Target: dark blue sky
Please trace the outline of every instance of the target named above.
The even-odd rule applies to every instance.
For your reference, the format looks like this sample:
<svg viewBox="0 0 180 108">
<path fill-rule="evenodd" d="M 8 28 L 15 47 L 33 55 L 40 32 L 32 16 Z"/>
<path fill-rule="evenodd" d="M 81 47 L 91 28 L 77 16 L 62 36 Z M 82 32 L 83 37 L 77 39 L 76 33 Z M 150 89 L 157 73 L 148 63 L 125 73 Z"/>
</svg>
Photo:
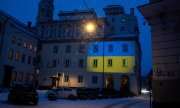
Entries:
<svg viewBox="0 0 180 108">
<path fill-rule="evenodd" d="M 114 3 L 115 4 L 121 4 L 125 9 L 126 13 L 130 13 L 130 8 L 135 8 L 135 14 L 138 18 L 140 31 L 140 41 L 142 49 L 142 55 L 143 53 L 142 60 L 142 75 L 146 75 L 150 70 L 152 66 L 152 61 L 151 44 L 150 27 L 147 25 L 143 25 L 144 20 L 145 21 L 143 17 L 137 9 L 137 6 L 144 5 L 142 4 L 146 4 L 150 1 L 148 0 L 85 0 L 89 7 L 90 8 L 94 8 L 99 16 L 102 17 L 104 17 L 103 7 Z M 0 0 L 0 10 L 1 10 L 13 16 L 19 20 L 26 24 L 27 22 L 28 21 L 32 21 L 34 25 L 37 14 L 38 6 L 38 2 L 41 0 Z M 87 9 L 82 0 L 54 0 L 55 11 L 54 12 L 54 19 L 58 19 L 58 13 L 60 10 L 67 11 L 73 10 L 76 9 Z"/>
</svg>

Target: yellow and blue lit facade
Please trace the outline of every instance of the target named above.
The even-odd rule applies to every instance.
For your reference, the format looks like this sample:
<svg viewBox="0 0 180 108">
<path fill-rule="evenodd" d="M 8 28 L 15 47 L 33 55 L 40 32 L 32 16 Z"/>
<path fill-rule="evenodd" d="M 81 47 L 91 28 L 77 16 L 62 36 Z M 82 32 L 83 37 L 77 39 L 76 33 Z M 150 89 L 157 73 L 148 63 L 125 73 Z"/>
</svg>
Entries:
<svg viewBox="0 0 180 108">
<path fill-rule="evenodd" d="M 133 69 L 135 65 L 135 61 L 136 45 L 135 41 L 104 41 L 99 42 L 89 42 L 88 45 L 87 61 L 87 65 L 88 71 L 93 72 L 97 72 L 114 73 L 132 73 L 134 72 Z M 104 69 L 103 67 L 104 64 Z"/>
</svg>

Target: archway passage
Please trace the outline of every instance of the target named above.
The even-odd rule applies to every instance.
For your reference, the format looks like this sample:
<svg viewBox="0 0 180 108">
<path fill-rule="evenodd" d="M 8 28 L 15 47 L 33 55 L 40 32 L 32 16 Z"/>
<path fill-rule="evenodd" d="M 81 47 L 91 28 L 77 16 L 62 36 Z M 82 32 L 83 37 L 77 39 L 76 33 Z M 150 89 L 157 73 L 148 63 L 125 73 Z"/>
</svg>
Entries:
<svg viewBox="0 0 180 108">
<path fill-rule="evenodd" d="M 124 91 L 129 91 L 130 89 L 130 84 L 129 77 L 126 75 L 122 75 L 121 77 L 121 81 L 120 90 L 126 92 Z"/>
<path fill-rule="evenodd" d="M 114 89 L 114 79 L 112 74 L 108 74 L 106 77 L 106 88 L 109 88 Z"/>
</svg>

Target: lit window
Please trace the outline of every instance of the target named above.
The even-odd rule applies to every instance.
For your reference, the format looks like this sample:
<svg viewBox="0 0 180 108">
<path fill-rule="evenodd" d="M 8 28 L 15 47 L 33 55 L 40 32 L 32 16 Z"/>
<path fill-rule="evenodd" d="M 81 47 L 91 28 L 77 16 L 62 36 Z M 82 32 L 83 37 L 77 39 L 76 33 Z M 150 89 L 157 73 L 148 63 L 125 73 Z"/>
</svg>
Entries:
<svg viewBox="0 0 180 108">
<path fill-rule="evenodd" d="M 123 59 L 122 62 L 122 67 L 128 67 L 128 60 L 127 59 Z"/>
<path fill-rule="evenodd" d="M 15 60 L 18 61 L 19 59 L 20 53 L 17 51 L 15 55 Z"/>
<path fill-rule="evenodd" d="M 33 45 L 31 43 L 29 49 L 32 50 L 33 49 Z"/>
<path fill-rule="evenodd" d="M 98 63 L 98 61 L 99 60 L 95 59 L 93 61 L 93 67 L 96 68 Z"/>
<path fill-rule="evenodd" d="M 27 42 L 25 41 L 23 45 L 24 48 L 27 48 Z"/>
<path fill-rule="evenodd" d="M 17 46 L 18 44 L 20 47 L 21 43 L 21 39 L 19 38 L 17 42 Z"/>
<path fill-rule="evenodd" d="M 83 76 L 78 76 L 78 83 L 82 83 L 83 81 Z"/>
<path fill-rule="evenodd" d="M 9 52 L 9 59 L 13 59 L 13 49 L 10 49 Z"/>
</svg>

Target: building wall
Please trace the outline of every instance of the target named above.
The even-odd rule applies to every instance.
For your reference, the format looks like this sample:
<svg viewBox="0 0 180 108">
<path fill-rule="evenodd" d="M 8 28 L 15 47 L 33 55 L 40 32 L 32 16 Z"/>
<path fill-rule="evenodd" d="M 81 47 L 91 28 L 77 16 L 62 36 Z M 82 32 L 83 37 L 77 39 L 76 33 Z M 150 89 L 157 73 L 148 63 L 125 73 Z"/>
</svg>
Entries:
<svg viewBox="0 0 180 108">
<path fill-rule="evenodd" d="M 27 27 L 18 23 L 13 19 L 9 18 L 5 28 L 3 41 L 2 42 L 2 47 L 1 51 L 2 51 L 0 56 L 1 60 L 0 65 L 1 70 L 0 81 L 0 86 L 4 85 L 3 84 L 3 81 L 5 77 L 5 66 L 9 66 L 13 67 L 13 69 L 10 77 L 11 83 L 12 86 L 14 82 L 15 83 L 33 83 L 34 79 L 35 66 L 36 60 L 37 43 L 37 39 L 34 36 L 36 35 L 31 35 L 32 32 L 29 31 Z M 1 21 L 5 21 L 6 20 L 2 18 L 8 18 L 2 14 L 0 14 Z M 28 58 L 30 55 L 31 63 L 28 64 Z M 22 60 L 22 56 L 25 55 L 25 61 Z M 27 43 L 26 48 L 24 46 L 24 42 L 26 42 Z M 32 44 L 32 48 L 30 51 L 30 44 Z M 12 55 L 10 54 L 11 52 L 12 50 Z M 20 57 L 15 57 L 18 56 Z M 18 42 L 19 40 L 19 44 Z"/>
</svg>

